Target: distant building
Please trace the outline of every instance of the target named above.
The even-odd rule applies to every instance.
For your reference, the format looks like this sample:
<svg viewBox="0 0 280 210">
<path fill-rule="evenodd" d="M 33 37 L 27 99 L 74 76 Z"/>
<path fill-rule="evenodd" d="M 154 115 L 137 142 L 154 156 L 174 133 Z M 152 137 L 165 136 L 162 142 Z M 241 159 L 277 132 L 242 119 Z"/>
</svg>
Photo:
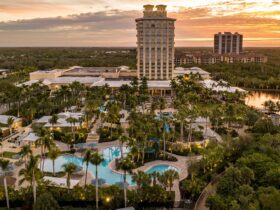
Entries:
<svg viewBox="0 0 280 210">
<path fill-rule="evenodd" d="M 145 77 L 149 80 L 169 80 L 173 78 L 174 64 L 174 31 L 175 29 L 174 24 L 176 20 L 167 17 L 166 5 L 157 5 L 154 11 L 154 5 L 144 5 L 144 14 L 143 18 L 136 19 L 137 35 L 137 75 L 139 79 Z"/>
<path fill-rule="evenodd" d="M 58 69 L 47 71 L 38 71 L 32 72 L 28 75 L 30 75 L 30 81 L 38 81 L 38 80 L 42 81 L 46 79 L 48 79 L 52 80 L 61 77 L 101 77 L 107 79 L 119 79 L 117 78 L 126 79 L 130 79 L 134 77 L 137 77 L 136 70 L 130 70 L 129 67 L 125 66 L 115 67 L 86 67 L 74 66 L 67 69 Z"/>
<path fill-rule="evenodd" d="M 136 70 L 130 70 L 128 66 L 112 67 L 85 67 L 75 66 L 68 69 L 62 69 L 47 71 L 37 71 L 30 73 L 30 80 L 26 82 L 17 85 L 20 86 L 29 86 L 33 84 L 38 83 L 48 86 L 50 90 L 54 91 L 58 89 L 62 86 L 68 86 L 74 82 L 78 82 L 88 87 L 100 87 L 106 85 L 113 91 L 117 91 L 123 85 L 128 85 L 132 82 L 133 78 L 137 77 L 137 73 Z M 148 88 L 151 95 L 158 96 L 162 96 L 171 95 L 171 88 L 170 84 L 171 80 L 148 80 Z"/>
<path fill-rule="evenodd" d="M 219 33 L 214 35 L 214 53 L 219 54 L 238 54 L 242 53 L 243 45 L 243 35 L 240 34 L 236 32 L 237 33 L 225 32 L 224 34 L 220 32 Z"/>
<path fill-rule="evenodd" d="M 259 54 L 249 53 L 251 54 L 225 54 L 219 55 L 221 54 L 208 53 L 184 54 L 180 53 L 182 54 L 176 54 L 174 60 L 175 66 L 179 66 L 189 64 L 199 64 L 204 65 L 220 63 L 267 63 L 268 59 L 267 56 L 266 56 Z"/>
</svg>

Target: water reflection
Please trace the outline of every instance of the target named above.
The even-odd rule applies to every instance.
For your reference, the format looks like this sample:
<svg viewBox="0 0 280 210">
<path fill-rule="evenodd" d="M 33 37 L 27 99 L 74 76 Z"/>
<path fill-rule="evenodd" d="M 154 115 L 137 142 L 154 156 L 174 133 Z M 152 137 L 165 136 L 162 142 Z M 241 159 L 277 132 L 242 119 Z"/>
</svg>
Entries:
<svg viewBox="0 0 280 210">
<path fill-rule="evenodd" d="M 245 103 L 249 106 L 251 106 L 259 109 L 263 108 L 263 106 L 264 102 L 270 100 L 274 102 L 280 101 L 280 92 L 273 92 L 255 91 L 251 91 L 245 99 Z"/>
</svg>

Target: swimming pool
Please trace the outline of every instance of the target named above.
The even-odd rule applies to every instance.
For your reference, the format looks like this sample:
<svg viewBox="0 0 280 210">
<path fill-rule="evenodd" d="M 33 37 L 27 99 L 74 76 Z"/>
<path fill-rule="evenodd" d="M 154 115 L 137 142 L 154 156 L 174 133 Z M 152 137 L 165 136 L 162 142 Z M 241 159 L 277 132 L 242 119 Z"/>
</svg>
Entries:
<svg viewBox="0 0 280 210">
<path fill-rule="evenodd" d="M 105 180 L 106 184 L 115 184 L 123 181 L 123 175 L 112 171 L 108 166 L 110 162 L 117 158 L 121 157 L 120 147 L 110 147 L 103 150 L 104 161 L 98 166 L 98 174 L 99 178 L 101 178 Z M 87 165 L 83 164 L 83 159 L 84 158 L 70 155 L 61 155 L 56 159 L 55 164 L 55 172 L 63 171 L 63 164 L 71 162 L 78 166 L 83 167 L 84 171 L 85 170 Z M 165 164 L 161 164 L 159 165 L 153 166 L 153 167 L 146 171 L 146 173 L 151 173 L 154 171 L 156 171 L 160 173 L 164 173 L 164 171 L 171 169 L 179 171 L 178 170 L 178 169 L 172 166 Z M 46 159 L 44 165 L 44 169 L 42 169 L 46 172 L 52 172 L 53 168 L 52 160 L 48 159 Z M 88 171 L 95 175 L 95 165 L 94 165 L 90 163 L 88 169 Z M 127 183 L 132 186 L 133 186 L 136 184 L 132 182 L 132 177 L 131 175 L 127 175 Z M 128 148 L 123 148 L 124 155 L 128 152 Z"/>
<path fill-rule="evenodd" d="M 146 171 L 145 172 L 149 174 L 155 172 L 159 172 L 161 174 L 168 170 L 174 170 L 178 172 L 179 172 L 178 168 L 175 167 L 170 165 L 164 164 L 160 164 L 155 166 L 154 166 L 149 169 Z"/>
</svg>

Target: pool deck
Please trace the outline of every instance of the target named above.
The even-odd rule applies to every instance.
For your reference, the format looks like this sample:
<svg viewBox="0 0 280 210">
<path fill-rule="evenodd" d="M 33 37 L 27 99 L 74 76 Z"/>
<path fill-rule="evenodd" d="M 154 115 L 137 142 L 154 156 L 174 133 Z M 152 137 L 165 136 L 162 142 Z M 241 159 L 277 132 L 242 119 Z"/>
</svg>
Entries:
<svg viewBox="0 0 280 210">
<path fill-rule="evenodd" d="M 181 156 L 173 154 L 166 152 L 166 154 L 168 154 L 172 156 L 177 158 L 177 161 L 171 161 L 157 160 L 146 163 L 142 166 L 138 168 L 133 170 L 133 174 L 134 173 L 138 171 L 144 171 L 144 172 L 155 166 L 163 164 L 172 166 L 178 168 L 179 172 L 179 180 L 175 180 L 172 189 L 175 193 L 175 201 L 179 201 L 181 200 L 181 196 L 179 186 L 179 182 L 184 179 L 187 178 L 188 174 L 188 167 L 190 164 L 192 162 L 200 160 L 203 156 L 191 156 L 185 157 L 187 156 Z M 102 150 L 110 146 L 120 146 L 119 141 L 114 141 L 116 142 L 110 142 L 110 144 L 104 143 L 99 144 L 99 148 Z M 113 160 L 108 166 L 114 173 L 123 174 L 125 173 L 121 170 L 117 170 L 116 167 L 115 160 Z M 134 187 L 130 186 L 128 187 L 131 188 L 135 188 L 135 185 Z"/>
<path fill-rule="evenodd" d="M 177 158 L 177 161 L 171 161 L 157 160 L 146 163 L 142 166 L 138 168 L 133 170 L 133 174 L 134 173 L 138 171 L 146 171 L 157 165 L 169 165 L 175 167 L 179 170 L 179 180 L 175 180 L 172 189 L 175 193 L 175 201 L 180 201 L 181 197 L 179 187 L 179 181 L 183 180 L 184 179 L 188 176 L 188 167 L 191 162 L 200 160 L 202 156 L 193 156 L 189 157 L 181 156 L 173 154 L 166 152 L 166 154 L 170 155 Z M 100 152 L 109 147 L 120 147 L 120 144 L 118 140 L 117 141 L 109 142 L 98 143 L 96 147 Z M 123 174 L 124 174 L 124 172 L 116 169 L 115 160 L 111 161 L 108 166 L 114 173 Z M 56 144 L 62 152 L 68 150 L 68 146 L 65 144 L 60 142 L 56 142 Z M 94 179 L 94 175 L 89 172 L 88 173 L 86 184 L 90 184 L 92 179 Z M 84 186 L 85 180 L 85 172 L 83 176 L 79 179 L 79 184 L 80 186 Z M 19 167 L 18 166 L 15 174 L 19 179 L 19 177 L 18 173 L 20 169 L 24 167 L 24 164 Z M 37 148 L 32 149 L 34 150 L 35 154 L 39 154 L 40 150 Z M 82 157 L 82 153 L 76 153 L 75 156 L 80 157 Z M 15 187 L 19 189 L 18 179 Z M 128 186 L 131 190 L 137 186 Z M 27 186 L 28 183 L 25 183 L 20 187 Z"/>
</svg>

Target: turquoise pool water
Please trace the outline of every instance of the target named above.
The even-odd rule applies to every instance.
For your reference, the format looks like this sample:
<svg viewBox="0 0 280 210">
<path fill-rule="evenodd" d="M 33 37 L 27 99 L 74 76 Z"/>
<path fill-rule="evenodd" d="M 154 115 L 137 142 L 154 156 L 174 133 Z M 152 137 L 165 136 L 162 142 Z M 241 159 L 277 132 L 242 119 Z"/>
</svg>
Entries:
<svg viewBox="0 0 280 210">
<path fill-rule="evenodd" d="M 110 169 L 108 166 L 110 162 L 111 162 L 115 159 L 121 157 L 120 147 L 110 147 L 103 150 L 104 160 L 98 168 L 98 177 L 104 179 L 107 184 L 115 184 L 123 181 L 123 175 L 112 171 Z M 55 170 L 56 172 L 63 171 L 63 164 L 71 162 L 78 166 L 82 166 L 85 171 L 86 167 L 84 163 L 83 165 L 83 161 L 82 157 L 78 157 L 70 155 L 63 155 L 59 157 L 58 157 L 55 162 Z M 165 164 L 161 164 L 163 165 L 157 165 L 149 169 L 146 173 L 151 173 L 154 171 L 156 171 L 160 173 L 164 173 L 164 171 L 171 169 L 179 171 L 178 170 L 178 169 L 172 166 Z M 53 165 L 51 160 L 50 159 L 46 159 L 44 165 L 44 171 L 48 172 L 52 172 L 53 170 Z M 88 171 L 95 175 L 95 165 L 89 164 Z M 132 186 L 136 185 L 132 182 L 132 177 L 129 175 L 127 175 L 127 183 Z M 128 148 L 123 148 L 124 155 L 128 152 Z"/>
<path fill-rule="evenodd" d="M 146 171 L 146 173 L 150 173 L 148 174 L 155 172 L 163 173 L 167 170 L 174 170 L 178 172 L 180 171 L 175 167 L 170 165 L 165 164 L 161 164 L 159 165 L 153 166 L 153 167 Z"/>
</svg>

